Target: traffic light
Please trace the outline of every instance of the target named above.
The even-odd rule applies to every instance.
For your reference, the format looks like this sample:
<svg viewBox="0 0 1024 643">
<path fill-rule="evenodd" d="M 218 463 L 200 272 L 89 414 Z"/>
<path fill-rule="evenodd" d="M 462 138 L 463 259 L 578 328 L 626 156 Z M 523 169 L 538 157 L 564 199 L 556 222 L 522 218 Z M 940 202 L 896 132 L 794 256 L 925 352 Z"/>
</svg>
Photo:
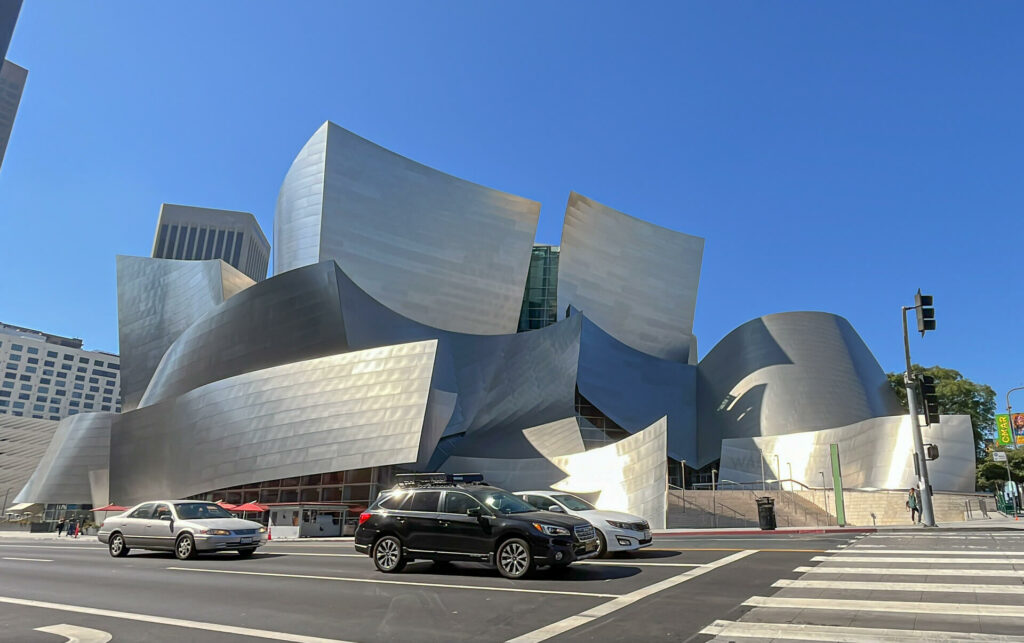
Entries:
<svg viewBox="0 0 1024 643">
<path fill-rule="evenodd" d="M 920 379 L 920 386 L 923 410 L 928 425 L 940 423 L 939 409 L 935 383 L 935 378 L 924 374 Z"/>
<path fill-rule="evenodd" d="M 937 445 L 933 444 L 925 444 L 925 459 L 929 461 L 933 461 L 938 459 L 939 455 L 939 450 Z"/>
<path fill-rule="evenodd" d="M 918 330 L 923 337 L 925 331 L 936 330 L 935 313 L 933 303 L 933 297 L 930 295 L 923 295 L 919 289 L 915 296 L 915 306 L 917 317 L 917 324 Z"/>
</svg>

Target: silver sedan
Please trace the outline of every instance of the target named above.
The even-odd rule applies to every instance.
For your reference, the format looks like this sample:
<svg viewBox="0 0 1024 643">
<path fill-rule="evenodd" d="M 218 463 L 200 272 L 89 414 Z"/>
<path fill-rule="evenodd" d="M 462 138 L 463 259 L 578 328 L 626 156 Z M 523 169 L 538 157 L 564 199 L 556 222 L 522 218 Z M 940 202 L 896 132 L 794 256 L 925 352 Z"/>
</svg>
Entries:
<svg viewBox="0 0 1024 643">
<path fill-rule="evenodd" d="M 118 515 L 105 520 L 98 533 L 99 540 L 107 545 L 112 557 L 125 557 L 132 548 L 172 551 L 182 560 L 194 558 L 197 554 L 221 551 L 236 551 L 243 557 L 251 556 L 258 547 L 266 543 L 266 528 L 259 523 L 237 518 L 218 505 L 210 502 L 176 500 L 144 502 Z"/>
</svg>

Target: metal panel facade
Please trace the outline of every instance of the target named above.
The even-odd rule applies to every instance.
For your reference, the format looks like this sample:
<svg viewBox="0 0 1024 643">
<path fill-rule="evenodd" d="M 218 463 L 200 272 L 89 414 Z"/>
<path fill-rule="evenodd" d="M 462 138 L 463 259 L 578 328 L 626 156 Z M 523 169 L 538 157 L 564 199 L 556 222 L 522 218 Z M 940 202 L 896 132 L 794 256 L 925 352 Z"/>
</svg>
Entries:
<svg viewBox="0 0 1024 643">
<path fill-rule="evenodd" d="M 558 279 L 558 311 L 561 318 L 569 305 L 577 309 L 614 337 L 635 349 L 659 358 L 686 363 L 690 360 L 693 321 L 704 243 L 703 239 L 666 229 L 619 212 L 574 192 L 570 195 L 563 226 Z"/>
<path fill-rule="evenodd" d="M 109 469 L 111 425 L 120 415 L 115 413 L 83 413 L 65 418 L 58 423 L 57 429 L 41 460 L 17 497 L 15 502 L 89 504 L 93 501 L 89 477 L 90 471 L 100 471 Z"/>
<path fill-rule="evenodd" d="M 387 307 L 407 317 L 439 329 L 483 335 L 515 333 L 540 208 L 536 202 L 465 181 L 404 158 L 331 123 L 326 123 L 304 147 L 287 175 L 279 197 L 275 228 L 275 274 L 324 259 L 334 259 L 353 281 Z M 317 254 L 312 253 L 314 237 L 318 240 Z"/>
</svg>

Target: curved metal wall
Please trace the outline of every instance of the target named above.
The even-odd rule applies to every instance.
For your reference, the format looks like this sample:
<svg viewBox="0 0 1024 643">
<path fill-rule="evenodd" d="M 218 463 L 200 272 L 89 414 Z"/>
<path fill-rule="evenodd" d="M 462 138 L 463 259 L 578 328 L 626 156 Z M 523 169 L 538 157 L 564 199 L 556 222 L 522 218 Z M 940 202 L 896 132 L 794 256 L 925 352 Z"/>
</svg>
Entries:
<svg viewBox="0 0 1024 643">
<path fill-rule="evenodd" d="M 131 410 L 137 407 L 162 357 L 174 341 L 197 320 L 220 303 L 255 283 L 252 279 L 220 260 L 184 261 L 118 255 L 116 260 L 118 311 L 119 349 L 121 353 L 121 392 L 123 410 Z"/>
<path fill-rule="evenodd" d="M 453 177 L 400 156 L 329 122 L 324 124 L 301 150 L 282 184 L 275 219 L 275 274 L 326 259 L 334 259 L 354 282 L 383 304 L 401 315 L 439 329 L 482 335 L 515 333 L 539 214 L 539 203 Z"/>
<path fill-rule="evenodd" d="M 692 329 L 704 243 L 704 239 L 666 229 L 619 212 L 574 192 L 569 197 L 562 232 L 558 280 L 558 312 L 561 319 L 569 306 L 578 309 L 596 324 L 620 341 L 637 350 L 662 359 L 688 363 L 691 355 Z"/>
<path fill-rule="evenodd" d="M 58 421 L 27 418 L 0 413 L 0 490 L 4 490 L 8 506 L 13 505 L 14 496 L 7 496 L 7 489 L 17 494 L 23 488 L 41 461 L 58 427 Z"/>
<path fill-rule="evenodd" d="M 254 371 L 205 385 L 174 399 L 122 415 L 115 426 L 110 453 L 110 497 L 123 504 L 155 497 L 183 497 L 214 489 L 265 480 L 334 471 L 412 462 L 417 459 L 438 342 L 430 340 L 328 356 Z"/>
<path fill-rule="evenodd" d="M 913 463 L 913 442 L 908 415 L 879 417 L 835 428 L 782 435 L 732 439 L 723 441 L 720 478 L 738 482 L 761 481 L 762 456 L 766 476 L 773 479 L 789 479 L 791 468 L 793 479 L 811 487 L 821 486 L 821 471 L 828 477 L 831 470 L 830 444 L 838 444 L 844 487 L 862 489 L 905 489 L 918 486 Z M 973 454 L 973 431 L 969 416 L 942 416 L 940 423 L 928 428 L 928 442 L 938 445 L 941 457 L 928 465 L 931 484 L 936 490 L 974 492 L 976 465 Z"/>
<path fill-rule="evenodd" d="M 723 439 L 777 435 L 843 426 L 876 417 L 901 414 L 903 410 L 889 386 L 884 371 L 848 321 L 836 315 L 820 312 L 792 312 L 770 315 L 747 322 L 726 336 L 698 365 L 698 385 L 699 466 L 716 458 Z"/>
<path fill-rule="evenodd" d="M 111 427 L 120 414 L 102 412 L 77 414 L 61 420 L 41 460 L 15 501 L 50 504 L 89 504 L 93 501 L 89 476 L 90 472 L 105 471 L 109 468 Z"/>
</svg>

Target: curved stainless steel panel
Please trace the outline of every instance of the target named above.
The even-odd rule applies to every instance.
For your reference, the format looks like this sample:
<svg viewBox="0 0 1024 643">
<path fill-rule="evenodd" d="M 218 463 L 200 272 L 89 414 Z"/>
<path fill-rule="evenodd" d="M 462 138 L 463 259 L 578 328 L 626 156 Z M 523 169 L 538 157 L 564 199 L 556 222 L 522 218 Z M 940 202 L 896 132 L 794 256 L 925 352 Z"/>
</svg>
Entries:
<svg viewBox="0 0 1024 643">
<path fill-rule="evenodd" d="M 583 452 L 585 448 L 577 418 L 572 417 L 523 430 L 524 436 L 538 452 L 546 458 L 551 458 Z"/>
<path fill-rule="evenodd" d="M 633 432 L 646 428 L 663 416 L 667 416 L 668 454 L 676 460 L 697 461 L 697 419 L 696 414 L 697 366 L 657 358 L 632 348 L 617 340 L 584 316 L 582 327 L 578 379 L 578 387 L 582 396 L 623 429 Z"/>
<path fill-rule="evenodd" d="M 830 444 L 838 444 L 844 488 L 871 489 L 905 489 L 918 486 L 913 464 L 913 441 L 908 415 L 871 418 L 848 426 L 782 435 L 723 440 L 720 479 L 739 482 L 760 481 L 763 455 L 765 476 L 774 479 L 788 479 L 791 466 L 793 479 L 808 486 L 817 487 L 822 484 L 821 471 L 825 472 L 831 486 Z M 973 432 L 969 416 L 942 416 L 940 423 L 928 428 L 928 441 L 939 446 L 941 457 L 928 465 L 932 485 L 936 490 L 970 492 L 975 490 L 975 470 Z M 783 471 L 776 471 L 776 464 L 781 465 Z"/>
<path fill-rule="evenodd" d="M 552 488 L 572 493 L 599 493 L 594 503 L 598 509 L 622 511 L 642 516 L 656 529 L 665 527 L 667 504 L 666 494 L 667 488 L 667 421 L 663 418 L 643 430 L 613 444 L 580 453 L 554 457 L 550 460 L 569 476 L 554 484 Z"/>
<path fill-rule="evenodd" d="M 91 471 L 100 471 L 109 469 L 111 427 L 120 415 L 115 413 L 81 413 L 61 420 L 41 460 L 15 501 L 51 504 L 91 504 L 92 494 L 89 476 Z"/>
<path fill-rule="evenodd" d="M 539 212 L 538 203 L 450 176 L 400 156 L 329 122 L 324 124 L 301 150 L 285 178 L 279 195 L 275 223 L 275 274 L 327 259 L 335 259 L 347 275 L 371 296 L 398 314 L 439 329 L 479 335 L 515 333 Z"/>
<path fill-rule="evenodd" d="M 704 243 L 704 239 L 666 229 L 614 210 L 576 193 L 570 193 L 563 226 L 558 279 L 558 317 L 564 317 L 567 307 L 574 307 L 615 338 L 637 350 L 662 359 L 688 363 L 691 354 L 692 328 Z"/>
<path fill-rule="evenodd" d="M 251 482 L 316 473 L 416 462 L 433 372 L 437 341 L 429 340 L 324 357 L 254 371 L 205 385 L 174 399 L 122 415 L 114 429 L 110 455 L 110 496 L 122 504 L 154 497 L 180 497 Z"/>
<path fill-rule="evenodd" d="M 787 434 L 847 425 L 871 418 L 901 414 L 902 409 L 879 364 L 848 321 L 836 315 L 819 312 L 793 312 L 770 315 L 747 322 L 726 336 L 698 365 L 698 386 L 699 466 L 718 457 L 721 439 Z"/>
<path fill-rule="evenodd" d="M 139 405 L 143 407 L 176 397 L 200 386 L 247 372 L 301 360 L 335 354 L 348 349 L 337 285 L 336 266 L 331 262 L 324 262 L 269 279 L 254 285 L 215 307 L 185 330 L 164 354 Z"/>
<path fill-rule="evenodd" d="M 121 382 L 122 408 L 128 411 L 137 407 L 162 357 L 174 341 L 197 320 L 226 299 L 255 283 L 252 279 L 220 260 L 198 261 L 182 261 L 118 255 L 116 259 L 119 343 L 121 354 Z"/>
<path fill-rule="evenodd" d="M 34 419 L 4 414 L 0 414 L 0 474 L 0 489 L 18 492 L 23 488 L 41 461 L 58 427 L 58 421 Z M 15 500 L 12 495 L 8 500 Z M 8 502 L 8 506 L 14 503 Z"/>
</svg>

